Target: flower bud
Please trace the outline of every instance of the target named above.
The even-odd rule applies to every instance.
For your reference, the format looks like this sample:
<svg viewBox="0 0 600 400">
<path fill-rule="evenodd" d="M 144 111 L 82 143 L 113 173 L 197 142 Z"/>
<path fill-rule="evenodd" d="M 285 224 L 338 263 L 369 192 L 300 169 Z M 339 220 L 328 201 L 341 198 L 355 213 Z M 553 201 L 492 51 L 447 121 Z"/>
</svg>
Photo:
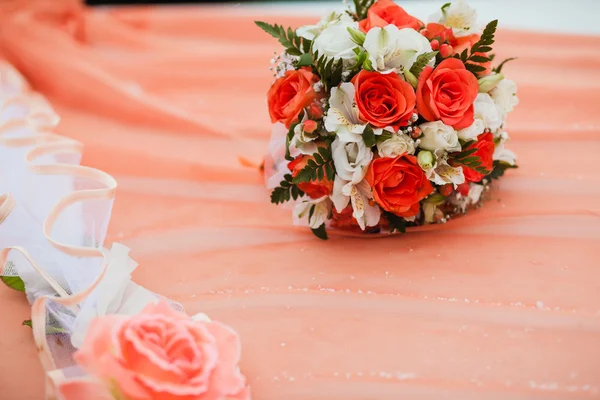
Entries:
<svg viewBox="0 0 600 400">
<path fill-rule="evenodd" d="M 307 120 L 303 122 L 303 128 L 304 132 L 311 134 L 312 133 L 318 128 L 318 123 L 312 120 Z"/>
<path fill-rule="evenodd" d="M 492 74 L 482 78 L 478 80 L 479 86 L 479 93 L 487 93 L 494 89 L 504 78 L 504 76 L 501 72 L 497 74 Z"/>
<path fill-rule="evenodd" d="M 442 44 L 440 48 L 440 55 L 444 58 L 450 57 L 453 53 L 453 47 L 447 44 Z"/>
<path fill-rule="evenodd" d="M 434 165 L 435 161 L 435 159 L 434 154 L 429 151 L 423 150 L 419 152 L 418 157 L 418 161 L 419 165 L 422 169 L 426 171 L 432 169 Z"/>
<path fill-rule="evenodd" d="M 409 83 L 416 89 L 418 85 L 418 80 L 415 76 L 415 75 L 411 73 L 407 68 L 403 69 L 403 73 L 407 82 Z"/>
<path fill-rule="evenodd" d="M 453 190 L 453 185 L 451 184 L 447 184 L 442 186 L 439 188 L 440 195 L 441 194 L 446 197 L 450 196 L 452 194 Z"/>
<path fill-rule="evenodd" d="M 363 32 L 355 29 L 351 27 L 347 27 L 347 31 L 348 31 L 353 41 L 360 46 L 362 46 L 366 38 L 366 34 Z"/>
<path fill-rule="evenodd" d="M 439 41 L 436 39 L 432 41 L 431 42 L 431 47 L 433 51 L 437 51 L 439 49 L 440 45 Z"/>
</svg>

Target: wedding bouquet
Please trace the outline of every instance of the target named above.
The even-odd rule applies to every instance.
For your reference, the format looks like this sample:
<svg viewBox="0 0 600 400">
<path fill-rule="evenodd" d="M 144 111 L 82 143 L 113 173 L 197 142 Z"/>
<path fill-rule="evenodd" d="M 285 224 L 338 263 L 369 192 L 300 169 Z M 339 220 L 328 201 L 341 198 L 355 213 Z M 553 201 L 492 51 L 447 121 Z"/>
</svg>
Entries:
<svg viewBox="0 0 600 400">
<path fill-rule="evenodd" d="M 504 129 L 507 116 L 518 103 L 515 83 L 505 78 L 501 71 L 505 61 L 493 68 L 493 44 L 498 21 L 491 21 L 482 31 L 477 23 L 477 12 L 462 0 L 446 4 L 425 23 L 410 15 L 391 0 L 354 0 L 354 7 L 341 13 L 335 12 L 323 18 L 315 25 L 292 29 L 257 21 L 258 26 L 277 39 L 286 49 L 274 57 L 272 69 L 276 78 L 268 93 L 268 106 L 273 128 L 273 136 L 264 166 L 272 203 L 293 202 L 295 220 L 307 223 L 318 238 L 327 239 L 326 227 L 369 233 L 405 232 L 406 227 L 444 222 L 480 203 L 492 180 L 500 178 L 508 168 L 516 168 L 516 155 L 504 147 L 509 137 Z"/>
</svg>

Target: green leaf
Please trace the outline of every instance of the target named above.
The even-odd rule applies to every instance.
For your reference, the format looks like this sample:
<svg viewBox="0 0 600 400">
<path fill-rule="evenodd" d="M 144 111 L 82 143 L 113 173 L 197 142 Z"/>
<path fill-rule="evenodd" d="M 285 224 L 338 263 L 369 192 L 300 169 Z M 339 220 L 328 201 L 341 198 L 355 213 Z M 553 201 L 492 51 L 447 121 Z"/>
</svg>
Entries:
<svg viewBox="0 0 600 400">
<path fill-rule="evenodd" d="M 275 204 L 279 204 L 284 203 L 291 200 L 291 198 L 296 199 L 305 193 L 296 186 L 292 184 L 292 177 L 290 174 L 286 174 L 283 181 L 281 182 L 279 187 L 274 188 L 270 195 L 271 203 Z"/>
<path fill-rule="evenodd" d="M 285 159 L 289 161 L 293 161 L 294 159 L 290 154 L 289 150 L 290 148 L 290 143 L 295 134 L 295 130 L 296 126 L 300 123 L 295 123 L 290 126 L 290 128 L 286 137 L 286 150 Z"/>
<path fill-rule="evenodd" d="M 451 3 L 450 2 L 445 4 L 441 7 L 441 10 L 444 14 L 446 10 L 446 9 L 451 6 Z"/>
<path fill-rule="evenodd" d="M 30 319 L 28 320 L 26 320 L 22 322 L 22 326 L 30 326 L 28 327 L 32 328 L 32 320 Z"/>
<path fill-rule="evenodd" d="M 360 46 L 362 46 L 366 38 L 366 34 L 363 32 L 359 30 L 357 30 L 351 27 L 347 27 L 347 30 L 350 35 L 352 40 L 357 44 Z"/>
<path fill-rule="evenodd" d="M 495 42 L 495 33 L 497 29 L 498 24 L 498 20 L 495 20 L 488 23 L 481 36 L 479 41 L 474 44 L 471 49 L 471 54 L 478 53 L 485 53 L 492 50 L 492 48 L 488 46 Z"/>
<path fill-rule="evenodd" d="M 501 62 L 497 67 L 492 70 L 497 73 L 501 73 L 502 69 L 506 63 L 511 61 L 519 59 L 516 57 L 512 57 L 514 58 L 509 58 Z"/>
<path fill-rule="evenodd" d="M 309 41 L 296 35 L 296 32 L 292 29 L 288 27 L 287 30 L 282 26 L 277 24 L 271 25 L 262 21 L 255 21 L 256 25 L 270 35 L 277 39 L 286 50 L 287 53 L 291 55 L 299 56 L 310 51 L 311 40 Z"/>
<path fill-rule="evenodd" d="M 302 67 L 307 66 L 311 66 L 313 62 L 312 55 L 308 53 L 301 55 L 296 66 L 299 68 Z"/>
<path fill-rule="evenodd" d="M 0 276 L 0 278 L 4 284 L 5 284 L 10 288 L 17 291 L 21 292 L 25 292 L 25 285 L 22 279 L 18 276 Z"/>
<path fill-rule="evenodd" d="M 370 8 L 376 1 L 377 0 L 354 0 L 354 4 L 356 13 L 356 20 L 360 20 L 364 19 L 368 16 L 368 12 Z"/>
<path fill-rule="evenodd" d="M 469 60 L 470 62 L 481 63 L 485 63 L 490 61 L 492 60 L 488 57 L 476 55 L 472 55 Z"/>
<path fill-rule="evenodd" d="M 389 212 L 384 212 L 385 217 L 389 223 L 390 232 L 393 232 L 391 233 L 397 232 L 405 234 L 406 232 L 406 220 L 403 218 Z"/>
<path fill-rule="evenodd" d="M 430 52 L 424 53 L 418 56 L 415 62 L 411 68 L 410 71 L 417 79 L 423 70 L 431 60 L 435 58 L 438 53 L 437 51 Z"/>
<path fill-rule="evenodd" d="M 321 78 L 321 79 L 327 91 L 331 88 L 338 86 L 342 81 L 343 63 L 343 59 L 339 59 L 329 58 L 327 56 L 323 56 L 319 57 L 318 52 L 313 55 L 315 60 L 314 67 L 317 73 Z"/>
<path fill-rule="evenodd" d="M 491 179 L 498 179 L 503 176 L 508 169 L 516 169 L 519 167 L 515 165 L 511 165 L 505 162 L 499 161 L 494 161 L 494 167 L 492 171 L 488 176 Z"/>
<path fill-rule="evenodd" d="M 372 147 L 377 143 L 377 139 L 375 134 L 371 126 L 367 125 L 364 130 L 362 136 L 365 143 L 367 147 L 371 148 Z"/>
<path fill-rule="evenodd" d="M 313 229 L 311 228 L 312 233 L 317 237 L 322 240 L 327 240 L 328 238 L 327 231 L 326 233 L 326 228 L 325 224 L 322 224 L 319 228 L 315 229 Z M 311 208 L 311 211 L 313 211 L 314 207 L 314 205 L 312 210 Z"/>
<path fill-rule="evenodd" d="M 482 66 L 474 64 L 468 63 L 465 64 L 466 69 L 475 74 L 486 71 L 486 68 Z"/>
<path fill-rule="evenodd" d="M 309 160 L 304 168 L 298 172 L 298 173 L 292 180 L 292 184 L 296 185 L 300 183 L 315 181 L 323 179 L 326 175 L 330 180 L 332 175 L 336 175 L 333 170 L 333 161 L 330 147 L 320 147 L 317 153 L 312 154 L 314 159 Z"/>
</svg>

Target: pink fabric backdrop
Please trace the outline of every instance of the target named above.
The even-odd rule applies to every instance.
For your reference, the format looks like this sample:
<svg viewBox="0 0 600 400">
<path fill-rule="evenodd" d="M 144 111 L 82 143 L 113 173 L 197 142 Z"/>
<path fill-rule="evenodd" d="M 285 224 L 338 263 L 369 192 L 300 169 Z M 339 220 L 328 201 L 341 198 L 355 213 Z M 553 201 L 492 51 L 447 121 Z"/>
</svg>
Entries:
<svg viewBox="0 0 600 400">
<path fill-rule="evenodd" d="M 291 213 L 270 205 L 258 171 L 240 164 L 239 157 L 259 163 L 271 132 L 264 97 L 272 78 L 268 70 L 270 56 L 280 46 L 253 25 L 251 17 L 231 8 L 137 8 L 114 11 L 85 9 L 76 1 L 49 2 L 43 0 L 3 2 L 0 6 L 0 51 L 49 99 L 63 118 L 59 132 L 86 144 L 84 164 L 105 170 L 120 182 L 109 237 L 132 247 L 132 257 L 141 263 L 134 280 L 185 305 L 190 313 L 204 312 L 240 331 L 244 347 L 242 367 L 258 400 L 461 399 L 585 399 L 600 396 L 600 179 L 597 172 L 600 149 L 600 38 L 501 31 L 497 58 L 521 57 L 506 67 L 506 74 L 520 85 L 521 104 L 510 118 L 511 148 L 519 155 L 521 168 L 507 174 L 483 209 L 431 231 L 380 240 L 341 239 L 319 242 L 307 230 L 291 227 Z M 0 397 L 13 400 L 43 398 L 43 377 L 29 329 L 19 325 L 30 313 L 23 296 L 2 287 L 0 291 Z M 307 20 L 272 17 L 267 20 L 298 26 Z"/>
</svg>

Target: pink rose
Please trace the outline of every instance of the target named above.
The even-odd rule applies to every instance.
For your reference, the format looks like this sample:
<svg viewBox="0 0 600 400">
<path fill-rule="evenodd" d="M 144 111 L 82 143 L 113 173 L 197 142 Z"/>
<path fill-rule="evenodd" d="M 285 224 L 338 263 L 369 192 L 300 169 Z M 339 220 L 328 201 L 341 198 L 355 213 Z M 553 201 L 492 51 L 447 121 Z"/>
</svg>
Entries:
<svg viewBox="0 0 600 400">
<path fill-rule="evenodd" d="M 78 364 L 90 374 L 105 384 L 107 389 L 130 400 L 222 400 L 227 399 L 250 400 L 250 393 L 245 380 L 238 367 L 241 349 L 238 336 L 232 329 L 214 321 L 195 320 L 170 308 L 165 302 L 149 305 L 138 315 L 132 317 L 113 315 L 97 318 L 91 323 L 83 345 L 73 356 Z M 86 384 L 70 388 L 72 392 L 86 389 Z M 86 400 L 81 397 L 72 397 L 81 400 Z"/>
</svg>

